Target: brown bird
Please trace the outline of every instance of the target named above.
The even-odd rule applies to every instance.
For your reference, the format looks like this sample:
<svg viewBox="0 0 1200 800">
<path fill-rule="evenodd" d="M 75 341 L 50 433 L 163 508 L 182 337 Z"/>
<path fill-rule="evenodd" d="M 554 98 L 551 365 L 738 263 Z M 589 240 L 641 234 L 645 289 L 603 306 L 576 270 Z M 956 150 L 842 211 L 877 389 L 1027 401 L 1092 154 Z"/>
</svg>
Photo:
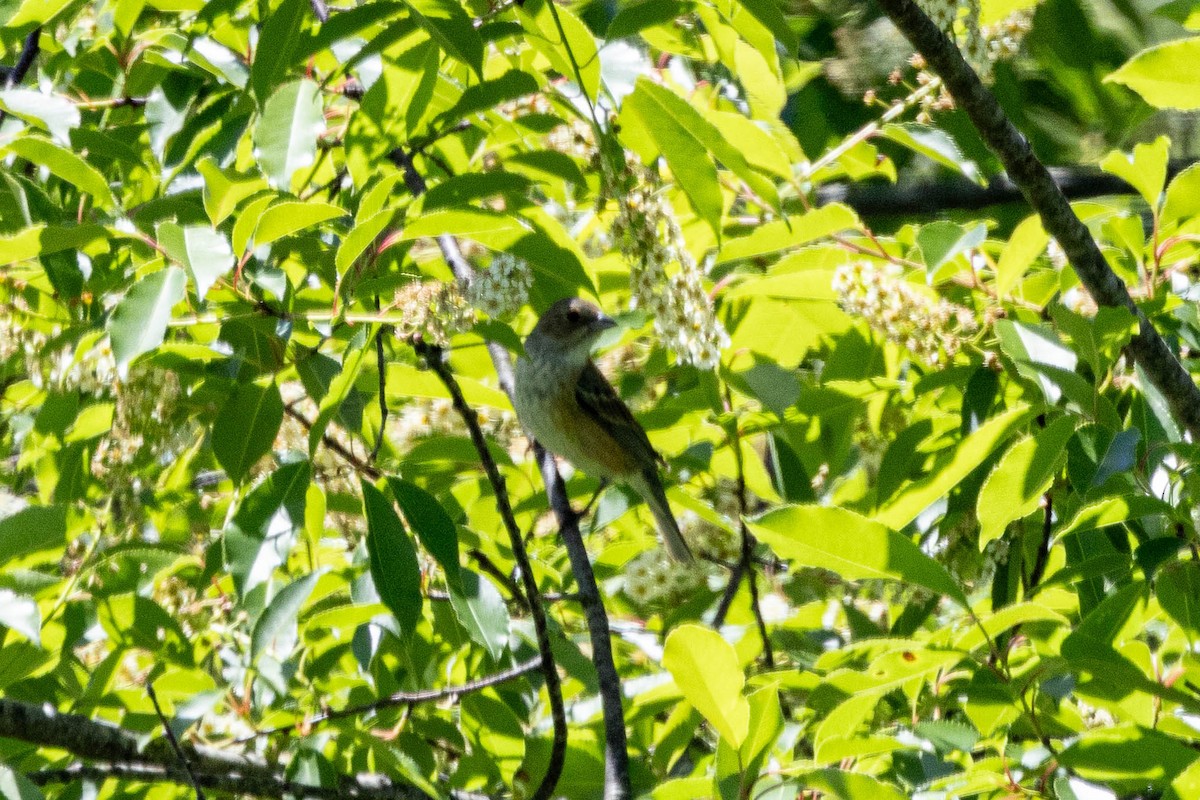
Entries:
<svg viewBox="0 0 1200 800">
<path fill-rule="evenodd" d="M 662 459 L 653 448 L 646 433 L 591 359 L 591 351 L 600 335 L 617 324 L 592 303 L 575 297 L 557 301 L 544 313 L 524 342 L 525 354 L 517 360 L 514 399 L 518 419 L 543 447 L 594 478 L 619 480 L 633 488 L 648 504 L 668 553 L 676 560 L 688 562 L 693 558 L 670 509 L 657 469 Z"/>
</svg>

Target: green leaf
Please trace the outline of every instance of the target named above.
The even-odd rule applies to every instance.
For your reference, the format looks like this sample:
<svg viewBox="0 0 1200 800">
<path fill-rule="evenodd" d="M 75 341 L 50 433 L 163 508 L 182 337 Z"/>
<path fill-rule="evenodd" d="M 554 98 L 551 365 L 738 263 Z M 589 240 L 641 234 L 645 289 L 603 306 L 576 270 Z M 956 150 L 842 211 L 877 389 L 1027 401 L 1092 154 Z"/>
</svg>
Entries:
<svg viewBox="0 0 1200 800">
<path fill-rule="evenodd" d="M 293 176 L 297 170 L 310 167 L 315 163 L 318 137 L 326 127 L 319 87 L 313 81 L 305 79 L 285 84 L 273 92 L 264 104 L 262 113 L 254 129 L 255 156 L 272 187 L 290 192 Z"/>
<path fill-rule="evenodd" d="M 356 186 L 365 186 L 378 174 L 380 163 L 385 163 L 390 152 L 397 146 L 406 145 L 422 125 L 436 86 L 439 67 L 439 49 L 433 41 L 424 39 L 415 44 L 404 41 L 408 46 L 397 53 L 385 52 L 382 75 L 368 90 L 350 120 L 345 140 L 346 166 Z"/>
<path fill-rule="evenodd" d="M 271 648 L 277 639 L 284 636 L 289 628 L 293 630 L 300 610 L 311 594 L 323 571 L 317 571 L 308 574 L 292 582 L 279 591 L 266 608 L 255 624 L 251 638 L 251 659 L 254 663 L 261 654 Z M 281 653 L 279 659 L 286 657 L 288 653 Z M 285 638 L 294 638 L 294 634 Z"/>
<path fill-rule="evenodd" d="M 338 248 L 335 258 L 335 267 L 339 275 L 343 275 L 354 263 L 359 257 L 379 236 L 391 223 L 395 216 L 395 209 L 384 209 L 357 223 L 342 241 Z"/>
<path fill-rule="evenodd" d="M 804 785 L 808 788 L 818 790 L 832 798 L 840 800 L 903 800 L 905 795 L 893 787 L 870 775 L 831 768 L 827 768 L 803 774 Z"/>
<path fill-rule="evenodd" d="M 255 229 L 253 239 L 256 247 L 265 245 L 326 221 L 347 215 L 347 211 L 342 207 L 317 201 L 295 202 L 288 201 L 276 204 L 267 209 L 262 214 Z"/>
<path fill-rule="evenodd" d="M 538 88 L 537 80 L 528 72 L 515 69 L 511 69 L 498 77 L 488 79 L 466 88 L 452 107 L 440 114 L 431 126 L 436 129 L 467 119 L 473 115 L 488 111 L 506 102 L 535 93 Z"/>
<path fill-rule="evenodd" d="M 57 143 L 65 146 L 71 144 L 70 132 L 79 126 L 81 118 L 78 108 L 67 98 L 27 89 L 0 89 L 0 110 L 19 118 L 48 132 Z"/>
<path fill-rule="evenodd" d="M 1057 756 L 1058 763 L 1088 781 L 1100 782 L 1117 793 L 1137 792 L 1147 787 L 1162 788 L 1197 760 L 1197 753 L 1184 743 L 1161 732 L 1130 724 L 1122 724 L 1114 727 L 1088 729 Z"/>
<path fill-rule="evenodd" d="M 163 342 L 173 306 L 182 301 L 186 293 L 187 274 L 181 268 L 170 266 L 139 279 L 114 309 L 107 325 L 114 355 L 119 369 L 123 370 L 136 357 L 159 346 Z"/>
<path fill-rule="evenodd" d="M 727 238 L 718 256 L 718 263 L 726 263 L 791 249 L 845 230 L 856 228 L 860 225 L 857 215 L 848 207 L 839 203 L 831 203 L 797 216 L 793 216 L 755 226 L 749 234 L 735 238 Z"/>
<path fill-rule="evenodd" d="M 458 533 L 453 521 L 434 496 L 417 485 L 399 478 L 388 477 L 388 485 L 410 527 L 414 530 L 422 544 L 434 557 L 442 567 L 450 587 L 461 587 Z"/>
<path fill-rule="evenodd" d="M 34 164 L 45 167 L 54 175 L 81 191 L 91 195 L 97 207 L 106 210 L 112 209 L 117 204 L 105 177 L 94 167 L 72 151 L 46 140 L 29 136 L 24 136 L 4 144 L 3 149 Z"/>
<path fill-rule="evenodd" d="M 1076 354 L 1062 344 L 1055 332 L 1047 326 L 1036 326 L 1005 319 L 997 322 L 995 326 L 1002 352 L 1014 361 L 1020 374 L 1040 386 L 1048 403 L 1055 405 L 1065 392 L 1052 374 L 1038 369 L 1040 364 L 1070 372 L 1074 370 L 1078 361 Z"/>
<path fill-rule="evenodd" d="M 662 664 L 671 674 L 686 700 L 698 710 L 727 743 L 736 749 L 741 747 L 749 732 L 750 706 L 742 692 L 745 682 L 745 677 L 734 648 L 715 631 L 698 625 L 686 624 L 675 628 L 667 637 L 663 651 Z"/>
<path fill-rule="evenodd" d="M 1002 252 L 996 268 L 996 276 L 994 286 L 997 297 L 1007 297 L 1014 287 L 1019 283 L 1035 260 L 1045 251 L 1049 241 L 1049 236 L 1042 226 L 1040 217 L 1032 215 L 1022 221 L 1013 231 Z"/>
<path fill-rule="evenodd" d="M 565 6 L 556 4 L 553 8 L 547 0 L 529 0 L 517 7 L 517 17 L 526 33 L 527 41 L 540 53 L 548 59 L 555 70 L 568 80 L 578 83 L 582 80 L 581 88 L 593 104 L 598 100 L 601 76 L 601 65 L 595 39 L 586 25 Z"/>
<path fill-rule="evenodd" d="M 727 139 L 717 127 L 676 93 L 644 77 L 638 77 L 634 90 L 625 100 L 621 114 L 622 120 L 632 123 L 630 115 L 635 115 L 650 138 L 667 160 L 677 178 L 681 159 L 686 153 L 675 154 L 673 149 L 681 146 L 689 153 L 693 148 L 692 142 L 680 144 L 681 137 L 689 138 L 742 180 L 771 207 L 779 211 L 779 200 L 774 185 L 751 167 L 744 154 Z M 641 154 L 647 164 L 652 160 L 653 154 L 644 150 Z M 719 225 L 720 213 L 718 209 L 716 220 Z M 720 237 L 720 231 L 714 226 L 714 231 Z"/>
<path fill-rule="evenodd" d="M 1124 180 L 1136 189 L 1151 208 L 1157 210 L 1166 181 L 1170 142 L 1166 136 L 1160 136 L 1152 143 L 1137 144 L 1131 154 L 1114 151 L 1110 153 L 1099 163 L 1103 170 Z M 1199 48 L 1196 55 L 1200 55 Z"/>
<path fill-rule="evenodd" d="M 6 765 L 0 765 L 0 796 L 5 800 L 44 800 L 44 796 L 40 789 L 25 776 Z"/>
<path fill-rule="evenodd" d="M 1200 72 L 1195 67 L 1200 61 L 1200 36 L 1168 42 L 1151 47 L 1138 53 L 1118 69 L 1104 78 L 1105 82 L 1118 82 L 1138 93 L 1148 103 L 1158 108 L 1170 108 L 1182 110 L 1194 110 L 1200 108 Z"/>
<path fill-rule="evenodd" d="M 235 588 L 243 596 L 256 586 L 270 580 L 276 567 L 283 565 L 297 535 L 304 528 L 308 503 L 308 489 L 311 484 L 312 470 L 309 461 L 298 461 L 281 466 L 247 494 L 223 532 L 223 563 L 234 579 Z"/>
<path fill-rule="evenodd" d="M 1200 638 L 1200 564 L 1194 561 L 1184 561 L 1166 565 L 1157 572 L 1155 579 L 1155 590 L 1157 599 L 1162 607 L 1185 631 L 1190 641 Z"/>
<path fill-rule="evenodd" d="M 304 38 L 303 28 L 311 13 L 311 8 L 307 0 L 284 0 L 267 15 L 261 26 L 250 72 L 250 84 L 259 103 L 263 103 L 271 94 L 293 64 L 297 50 Z"/>
<path fill-rule="evenodd" d="M 0 237 L 0 265 L 6 266 L 38 257 L 68 250 L 81 249 L 96 241 L 106 239 L 112 235 L 104 226 L 91 224 L 60 226 L 36 224 L 10 236 Z"/>
<path fill-rule="evenodd" d="M 41 634 L 42 618 L 37 602 L 33 597 L 15 592 L 6 588 L 0 588 L 0 625 L 8 628 L 23 636 L 35 645 L 41 646 Z"/>
<path fill-rule="evenodd" d="M 256 198 L 247 203 L 238 214 L 232 230 L 231 243 L 235 254 L 244 254 L 265 211 L 278 197 L 273 194 L 268 194 Z"/>
<path fill-rule="evenodd" d="M 1013 446 L 1002 458 L 982 485 L 977 502 L 977 515 L 980 521 L 979 547 L 981 551 L 993 540 L 1000 537 L 1009 523 L 1033 512 L 1041 502 L 1042 496 L 1049 488 L 1065 460 L 1065 447 L 1075 428 L 1075 419 L 1065 416 L 1056 420 L 1033 437 L 1027 437 Z"/>
<path fill-rule="evenodd" d="M 381 599 L 396 618 L 403 638 L 410 640 L 422 615 L 423 600 L 420 571 L 415 549 L 392 505 L 378 488 L 364 480 L 362 484 L 363 505 L 367 524 L 367 544 L 371 576 Z"/>
<path fill-rule="evenodd" d="M 67 533 L 65 509 L 61 506 L 30 506 L 0 519 L 0 567 L 15 559 L 32 553 L 64 547 Z"/>
<path fill-rule="evenodd" d="M 986 240 L 987 232 L 986 226 L 980 223 L 968 228 L 949 221 L 938 221 L 921 226 L 917 236 L 917 243 L 922 253 L 928 275 L 932 277 L 936 274 L 938 268 L 969 250 L 977 248 Z"/>
<path fill-rule="evenodd" d="M 159 223 L 156 232 L 156 238 L 168 255 L 186 268 L 195 286 L 198 297 L 204 298 L 211 286 L 235 266 L 235 258 L 228 239 L 220 232 L 204 225 L 183 227 L 173 222 Z"/>
<path fill-rule="evenodd" d="M 779 701 L 777 687 L 767 686 L 752 692 L 747 698 L 749 709 L 748 736 L 739 746 L 739 755 L 743 764 L 750 765 L 770 756 L 772 748 L 783 729 L 784 723 Z"/>
<path fill-rule="evenodd" d="M 667 162 L 678 186 L 687 197 L 696 214 L 720 237 L 723 200 L 717 168 L 707 149 L 689 126 L 689 121 L 671 113 L 658 102 L 658 93 L 645 88 L 652 85 L 645 78 L 639 78 L 634 92 L 626 98 L 620 113 L 619 124 L 622 139 L 640 156 L 644 163 L 652 163 L 660 153 Z M 692 110 L 692 116 L 700 117 Z"/>
<path fill-rule="evenodd" d="M 609 23 L 603 38 L 610 42 L 635 35 L 645 29 L 671 23 L 684 12 L 685 5 L 677 0 L 648 0 L 621 7 Z"/>
<path fill-rule="evenodd" d="M 1200 215 L 1200 164 L 1193 164 L 1176 175 L 1167 187 L 1161 219 L 1165 225 Z"/>
<path fill-rule="evenodd" d="M 10 28 L 19 28 L 29 25 L 43 25 L 55 18 L 64 10 L 84 3 L 77 0 L 22 0 L 15 14 L 4 25 Z"/>
<path fill-rule="evenodd" d="M 476 75 L 482 77 L 483 43 L 471 19 L 457 0 L 406 0 L 419 23 L 448 55 L 471 68 Z"/>
<path fill-rule="evenodd" d="M 889 499 L 881 503 L 878 511 L 873 515 L 874 519 L 889 527 L 900 528 L 913 520 L 932 503 L 945 495 L 977 467 L 1027 420 L 1032 412 L 1027 406 L 1018 406 L 987 421 L 959 442 L 948 456 L 943 458 L 923 478 L 907 482 Z"/>
<path fill-rule="evenodd" d="M 942 565 L 925 554 L 909 539 L 883 524 L 842 508 L 805 505 L 793 505 L 775 509 L 747 522 L 751 531 L 778 554 L 804 565 L 828 569 L 846 580 L 879 579 L 897 580 L 922 586 L 950 598 L 965 608 L 970 607 L 963 591 Z"/>
<path fill-rule="evenodd" d="M 1173 510 L 1170 505 L 1154 497 L 1143 495 L 1134 495 L 1105 498 L 1085 505 L 1054 534 L 1056 543 L 1069 533 L 1099 529 L 1120 523 L 1152 516 L 1168 514 Z"/>
<path fill-rule="evenodd" d="M 278 386 L 271 380 L 267 379 L 259 382 L 238 384 L 217 415 L 212 427 L 212 449 L 217 460 L 234 484 L 241 484 L 257 461 L 269 452 L 282 422 L 283 404 Z"/>
<path fill-rule="evenodd" d="M 233 170 L 222 170 L 211 157 L 206 157 L 197 163 L 196 168 L 204 179 L 203 199 L 205 210 L 214 226 L 220 225 L 236 208 L 241 202 L 255 194 L 268 188 L 267 182 L 257 173 L 245 175 L 240 174 Z"/>
<path fill-rule="evenodd" d="M 976 164 L 965 156 L 952 137 L 943 130 L 916 123 L 892 123 L 883 126 L 880 131 L 881 135 L 952 170 L 981 185 L 986 183 Z"/>
<path fill-rule="evenodd" d="M 315 454 L 328 426 L 352 391 L 367 354 L 368 349 L 367 344 L 372 341 L 377 332 L 377 326 L 371 326 L 358 344 L 344 354 L 344 362 L 340 371 L 331 381 L 327 392 L 320 399 L 318 413 L 309 432 L 308 442 L 310 458 Z"/>
<path fill-rule="evenodd" d="M 451 604 L 459 621 L 467 631 L 472 641 L 486 648 L 494 661 L 498 662 L 509 645 L 510 633 L 510 620 L 504 598 L 490 582 L 472 571 L 462 569 L 457 581 L 449 587 Z"/>
<path fill-rule="evenodd" d="M 530 232 L 530 228 L 512 215 L 480 209 L 436 210 L 420 216 L 407 224 L 401 233 L 400 240 L 410 240 L 420 238 L 433 238 L 445 234 L 469 238 L 498 250 L 505 250 L 513 243 Z"/>
</svg>

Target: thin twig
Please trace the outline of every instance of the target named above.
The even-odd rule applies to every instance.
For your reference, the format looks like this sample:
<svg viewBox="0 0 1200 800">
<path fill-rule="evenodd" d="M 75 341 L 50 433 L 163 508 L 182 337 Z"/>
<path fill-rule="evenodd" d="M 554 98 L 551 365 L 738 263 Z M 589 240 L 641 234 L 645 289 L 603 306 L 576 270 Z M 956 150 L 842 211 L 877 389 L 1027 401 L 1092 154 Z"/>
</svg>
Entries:
<svg viewBox="0 0 1200 800">
<path fill-rule="evenodd" d="M 756 622 L 762 643 L 764 664 L 769 668 L 773 668 L 775 664 L 773 650 L 759 601 L 756 572 L 753 561 L 753 553 L 756 542 L 745 521 L 750 512 L 745 475 L 744 459 L 739 421 L 735 415 L 730 424 L 729 432 L 731 445 L 734 449 L 736 472 L 735 494 L 738 502 L 738 520 L 741 543 L 741 553 L 738 567 L 746 578 L 750 596 L 751 610 Z M 732 394 L 727 383 L 725 389 L 726 412 L 733 413 Z M 734 583 L 732 576 L 730 583 Z"/>
<path fill-rule="evenodd" d="M 550 703 L 553 726 L 553 736 L 551 754 L 542 782 L 532 796 L 534 800 L 549 800 L 553 795 L 563 768 L 567 743 L 567 724 L 560 677 L 550 641 L 548 621 L 530 561 L 509 498 L 505 482 L 493 457 L 478 421 L 478 416 L 467 403 L 458 382 L 439 347 L 417 340 L 413 346 L 442 382 L 450 394 L 454 407 L 467 427 L 493 491 L 497 508 L 507 531 L 523 585 L 525 602 L 531 613 L 541 662 L 541 669 Z"/>
<path fill-rule="evenodd" d="M 310 0 L 311 7 L 314 15 L 319 22 L 323 23 L 328 21 L 330 14 L 327 4 L 324 0 Z"/>
<path fill-rule="evenodd" d="M 388 326 L 380 326 L 375 339 L 376 356 L 377 360 L 380 419 L 379 429 L 376 441 L 370 455 L 370 461 L 375 462 L 384 442 L 389 411 L 386 394 L 387 383 L 385 351 L 383 337 Z M 379 295 L 375 295 L 374 302 L 376 312 L 380 312 L 380 300 Z"/>
<path fill-rule="evenodd" d="M 1139 321 L 1139 333 L 1130 340 L 1127 350 L 1168 402 L 1174 417 L 1190 432 L 1194 440 L 1200 440 L 1200 389 L 1152 324 L 1134 303 L 1125 284 L 1112 270 L 1085 224 L 1078 217 L 1044 165 L 1037 159 L 1027 139 L 1020 133 L 956 47 L 912 0 L 877 0 L 883 10 L 944 81 L 959 108 L 966 114 L 983 140 L 998 157 L 1011 178 L 1040 217 L 1045 230 L 1059 242 L 1079 278 L 1098 305 L 1129 309 Z"/>
<path fill-rule="evenodd" d="M 452 699 L 513 680 L 540 669 L 542 663 L 540 656 L 518 664 L 505 670 L 460 685 L 419 691 L 397 692 L 372 702 L 321 713 L 289 725 L 258 731 L 237 741 L 241 743 L 258 738 L 307 729 L 329 721 L 358 716 L 398 706 Z"/>
<path fill-rule="evenodd" d="M 373 479 L 377 479 L 383 475 L 378 468 L 357 456 L 334 437 L 325 432 L 321 439 L 322 443 L 333 452 L 338 455 L 357 471 Z M 294 406 L 285 404 L 284 411 L 308 431 L 312 430 L 314 422 L 308 419 L 298 410 Z"/>
<path fill-rule="evenodd" d="M 205 795 L 199 783 L 187 757 L 161 708 L 151 680 L 148 678 L 145 682 L 145 689 L 159 719 L 165 735 L 189 779 L 195 792 L 197 800 L 205 800 Z"/>
</svg>

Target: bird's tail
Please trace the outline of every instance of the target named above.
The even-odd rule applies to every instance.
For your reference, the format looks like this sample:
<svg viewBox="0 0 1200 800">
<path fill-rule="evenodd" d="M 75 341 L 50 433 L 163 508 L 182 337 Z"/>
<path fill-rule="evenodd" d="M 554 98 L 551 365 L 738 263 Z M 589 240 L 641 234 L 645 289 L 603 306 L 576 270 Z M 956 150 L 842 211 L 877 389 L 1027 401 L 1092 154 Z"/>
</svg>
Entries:
<svg viewBox="0 0 1200 800">
<path fill-rule="evenodd" d="M 652 512 L 658 530 L 668 554 L 675 560 L 682 563 L 692 563 L 694 558 L 681 532 L 670 508 L 660 479 L 655 469 L 650 468 L 637 475 L 630 483 L 646 502 Z"/>
</svg>

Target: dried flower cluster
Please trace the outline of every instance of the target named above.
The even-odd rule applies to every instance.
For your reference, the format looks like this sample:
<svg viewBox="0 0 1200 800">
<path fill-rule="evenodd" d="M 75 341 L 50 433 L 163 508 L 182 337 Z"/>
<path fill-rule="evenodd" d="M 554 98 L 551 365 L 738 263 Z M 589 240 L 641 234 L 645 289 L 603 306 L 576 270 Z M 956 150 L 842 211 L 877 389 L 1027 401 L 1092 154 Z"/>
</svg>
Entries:
<svg viewBox="0 0 1200 800">
<path fill-rule="evenodd" d="M 728 531 L 701 518 L 692 511 L 684 511 L 676 516 L 681 532 L 696 556 L 728 563 L 736 561 L 740 555 L 740 540 Z"/>
<path fill-rule="evenodd" d="M 990 80 L 994 63 L 998 60 L 1015 57 L 1025 36 L 1031 28 L 1032 18 L 1028 10 L 1016 12 L 1000 22 L 986 26 L 980 25 L 980 0 L 971 0 L 966 3 L 957 3 L 946 0 L 917 0 L 919 6 L 949 38 L 957 43 L 964 57 L 984 80 Z M 961 23 L 956 32 L 956 22 Z"/>
<path fill-rule="evenodd" d="M 644 608 L 665 606 L 690 599 L 704 579 L 704 573 L 698 568 L 671 560 L 660 547 L 642 553 L 625 566 L 625 594 L 637 605 Z"/>
<path fill-rule="evenodd" d="M 505 319 L 514 315 L 528 300 L 533 278 L 529 264 L 524 260 L 506 253 L 501 253 L 494 257 L 488 269 L 476 272 L 466 292 L 467 299 L 473 307 L 494 319 Z"/>
<path fill-rule="evenodd" d="M 403 286 L 397 290 L 394 305 L 403 315 L 396 332 L 404 339 L 420 338 L 427 343 L 442 347 L 448 344 L 450 336 L 471 328 L 475 321 L 472 307 L 454 285 L 443 283 L 439 281 L 414 281 Z"/>
<path fill-rule="evenodd" d="M 893 264 L 882 270 L 870 262 L 859 261 L 838 267 L 833 280 L 833 289 L 838 295 L 839 305 L 849 313 L 861 316 L 871 326 L 931 366 L 947 363 L 958 351 L 962 343 L 962 336 L 975 331 L 977 327 L 974 317 L 968 309 L 928 295 L 903 279 L 901 269 Z"/>
<path fill-rule="evenodd" d="M 644 308 L 653 315 L 656 332 L 681 361 L 712 370 L 719 362 L 721 350 L 729 344 L 729 335 L 716 317 L 713 306 L 703 287 L 703 271 L 688 249 L 673 210 L 651 175 L 645 174 L 631 189 L 616 193 L 619 210 L 611 232 L 630 264 L 631 301 L 634 308 Z"/>
</svg>

